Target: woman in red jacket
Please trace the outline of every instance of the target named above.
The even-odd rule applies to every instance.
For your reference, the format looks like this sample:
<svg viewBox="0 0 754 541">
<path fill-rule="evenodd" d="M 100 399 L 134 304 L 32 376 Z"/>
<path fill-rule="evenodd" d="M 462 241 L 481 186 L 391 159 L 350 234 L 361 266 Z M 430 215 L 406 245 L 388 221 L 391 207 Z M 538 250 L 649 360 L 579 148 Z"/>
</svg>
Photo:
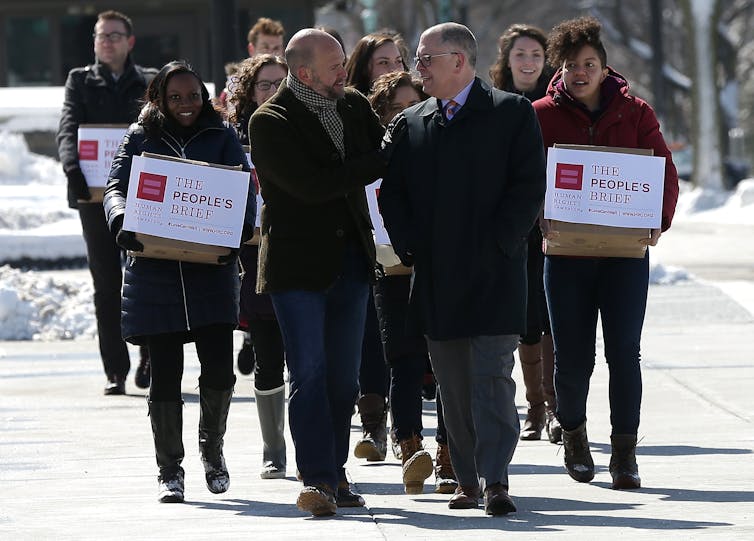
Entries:
<svg viewBox="0 0 754 541">
<path fill-rule="evenodd" d="M 640 488 L 640 480 L 635 454 L 641 402 L 640 341 L 647 299 L 649 262 L 648 254 L 643 258 L 609 258 L 546 256 L 544 271 L 545 287 L 556 354 L 555 379 L 558 418 L 563 429 L 565 467 L 572 478 L 580 482 L 589 482 L 594 476 L 594 464 L 590 453 L 586 430 L 586 405 L 590 377 L 594 368 L 597 317 L 601 315 L 605 355 L 610 373 L 609 392 L 612 454 L 609 468 L 614 489 Z M 651 237 L 641 242 L 655 246 L 661 233 L 670 227 L 678 195 L 677 173 L 654 112 L 646 102 L 629 94 L 627 81 L 607 65 L 606 52 L 600 38 L 600 24 L 595 18 L 585 17 L 562 22 L 553 29 L 548 40 L 547 54 L 549 62 L 558 70 L 552 80 L 546 96 L 534 103 L 546 149 L 557 143 L 652 149 L 655 155 L 666 159 L 661 228 L 652 231 Z M 546 220 L 541 220 L 545 239 L 555 235 Z"/>
</svg>

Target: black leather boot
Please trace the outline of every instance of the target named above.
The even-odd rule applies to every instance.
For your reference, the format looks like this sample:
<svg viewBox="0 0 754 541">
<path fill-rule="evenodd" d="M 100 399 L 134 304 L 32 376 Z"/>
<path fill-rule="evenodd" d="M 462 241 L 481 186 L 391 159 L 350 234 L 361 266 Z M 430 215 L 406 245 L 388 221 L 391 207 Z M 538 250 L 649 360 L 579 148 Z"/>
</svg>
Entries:
<svg viewBox="0 0 754 541">
<path fill-rule="evenodd" d="M 183 401 L 159 402 L 149 401 L 149 411 L 155 447 L 156 459 L 159 468 L 158 485 L 158 501 L 165 503 L 179 503 L 184 501 L 184 469 L 180 466 L 185 454 L 182 439 L 182 419 Z"/>
<path fill-rule="evenodd" d="M 233 392 L 233 388 L 222 390 L 215 390 L 200 386 L 199 448 L 204 469 L 207 487 L 211 493 L 222 493 L 227 491 L 229 486 L 229 476 L 223 455 L 223 446 L 229 409 Z"/>
<path fill-rule="evenodd" d="M 611 435 L 612 452 L 609 467 L 612 478 L 612 489 L 637 489 L 641 487 L 641 481 L 638 472 L 638 467 L 635 454 L 637 439 L 636 435 L 627 434 Z"/>
<path fill-rule="evenodd" d="M 575 480 L 579 482 L 590 482 L 594 477 L 594 463 L 590 452 L 586 429 L 586 421 L 574 430 L 563 430 L 564 462 L 569 475 Z"/>
</svg>

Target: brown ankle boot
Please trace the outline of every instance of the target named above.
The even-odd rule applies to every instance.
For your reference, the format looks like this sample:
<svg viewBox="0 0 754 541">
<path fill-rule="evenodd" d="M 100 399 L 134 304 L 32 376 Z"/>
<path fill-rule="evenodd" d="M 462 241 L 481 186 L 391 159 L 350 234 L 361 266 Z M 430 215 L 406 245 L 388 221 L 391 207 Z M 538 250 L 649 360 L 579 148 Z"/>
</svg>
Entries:
<svg viewBox="0 0 754 541">
<path fill-rule="evenodd" d="M 424 450 L 419 436 L 415 434 L 410 438 L 400 441 L 402 460 L 402 469 L 404 489 L 407 494 L 422 494 L 424 481 L 430 476 L 433 470 L 432 459 L 428 452 Z"/>
<path fill-rule="evenodd" d="M 611 435 L 612 452 L 609 466 L 609 470 L 612 477 L 612 488 L 617 490 L 626 489 L 637 489 L 641 487 L 641 480 L 639 476 L 635 453 L 637 440 L 637 436 L 630 434 Z"/>
<path fill-rule="evenodd" d="M 435 461 L 435 493 L 448 494 L 453 494 L 458 485 L 452 465 L 448 446 L 445 444 L 438 443 Z"/>
<path fill-rule="evenodd" d="M 520 435 L 520 440 L 539 440 L 545 425 L 545 399 L 542 381 L 542 361 L 540 344 L 519 344 L 518 349 L 526 392 L 526 397 L 529 407 L 523 428 Z"/>
<path fill-rule="evenodd" d="M 354 449 L 354 455 L 358 458 L 364 458 L 368 461 L 381 461 L 385 460 L 387 449 L 387 431 L 386 427 L 387 411 L 385 398 L 375 393 L 371 393 L 362 396 L 357 402 L 362 424 L 363 436 L 356 445 Z"/>
</svg>

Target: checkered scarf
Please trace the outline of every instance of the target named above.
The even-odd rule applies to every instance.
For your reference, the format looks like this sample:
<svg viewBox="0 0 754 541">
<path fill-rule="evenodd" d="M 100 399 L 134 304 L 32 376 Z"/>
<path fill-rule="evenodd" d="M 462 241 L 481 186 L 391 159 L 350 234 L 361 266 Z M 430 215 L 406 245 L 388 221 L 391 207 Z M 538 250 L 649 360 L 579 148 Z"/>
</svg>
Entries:
<svg viewBox="0 0 754 541">
<path fill-rule="evenodd" d="M 315 114 L 329 135 L 339 152 L 342 158 L 345 159 L 344 131 L 342 119 L 337 111 L 337 100 L 332 100 L 322 96 L 296 78 L 290 71 L 287 78 L 287 85 L 296 97 L 311 111 Z"/>
</svg>

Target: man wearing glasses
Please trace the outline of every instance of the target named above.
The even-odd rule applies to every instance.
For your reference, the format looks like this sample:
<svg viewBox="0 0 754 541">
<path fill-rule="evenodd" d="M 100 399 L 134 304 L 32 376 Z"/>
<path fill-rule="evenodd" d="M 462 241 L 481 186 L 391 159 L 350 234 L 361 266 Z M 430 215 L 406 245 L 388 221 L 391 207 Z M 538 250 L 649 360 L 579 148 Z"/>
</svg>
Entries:
<svg viewBox="0 0 754 541">
<path fill-rule="evenodd" d="M 449 502 L 450 509 L 476 508 L 482 492 L 486 514 L 503 515 L 517 510 L 508 493 L 508 467 L 518 440 L 519 422 L 514 400 L 515 386 L 511 376 L 518 339 L 525 326 L 527 237 L 542 203 L 545 190 L 545 162 L 539 124 L 527 99 L 491 88 L 475 76 L 477 42 L 467 27 L 454 23 L 444 23 L 427 29 L 420 38 L 415 62 L 429 99 L 404 111 L 391 125 L 385 139 L 392 139 L 392 157 L 381 186 L 379 205 L 394 248 L 403 263 L 414 268 L 409 312 L 427 339 L 432 366 L 442 394 L 451 460 L 460 485 Z"/>
<path fill-rule="evenodd" d="M 79 164 L 77 131 L 80 124 L 129 124 L 135 121 L 148 84 L 157 72 L 134 64 L 130 55 L 135 43 L 132 22 L 126 15 L 115 11 L 106 11 L 99 14 L 94 28 L 93 39 L 95 63 L 70 71 L 65 86 L 65 96 L 57 138 L 59 155 L 66 176 L 69 208 L 78 208 L 87 250 L 89 268 L 93 279 L 95 312 L 97 321 L 100 352 L 107 380 L 104 395 L 125 395 L 125 380 L 130 368 L 129 353 L 121 335 L 120 325 L 121 251 L 108 229 L 101 201 L 94 202 Z M 145 348 L 136 377 L 136 385 L 143 388 L 149 387 L 149 365 Z"/>
</svg>

